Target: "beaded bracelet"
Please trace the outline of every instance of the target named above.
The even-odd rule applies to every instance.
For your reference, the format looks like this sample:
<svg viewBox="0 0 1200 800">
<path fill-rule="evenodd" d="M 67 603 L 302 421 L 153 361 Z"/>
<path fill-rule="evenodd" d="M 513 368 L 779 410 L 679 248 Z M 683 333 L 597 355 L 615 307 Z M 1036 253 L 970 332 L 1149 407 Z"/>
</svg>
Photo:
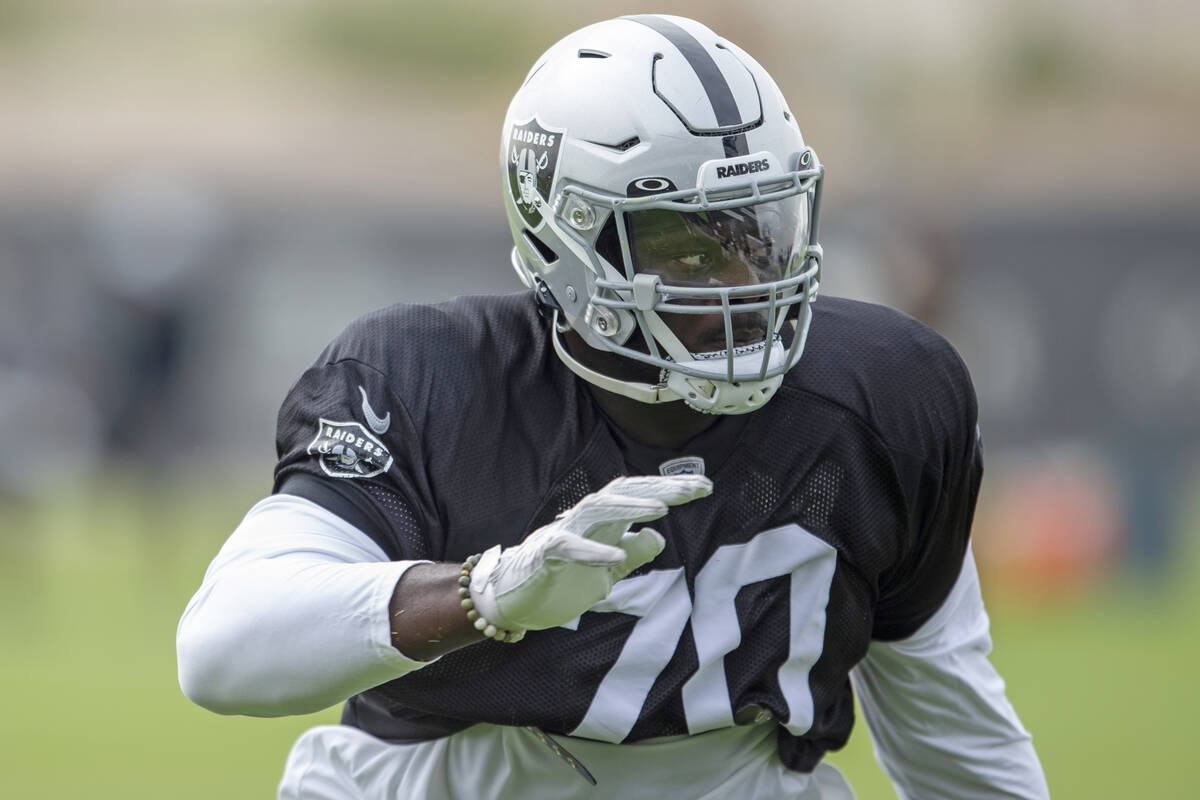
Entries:
<svg viewBox="0 0 1200 800">
<path fill-rule="evenodd" d="M 523 638 L 525 631 L 521 630 L 511 631 L 499 628 L 485 619 L 475 607 L 475 604 L 470 595 L 470 572 L 479 562 L 482 554 L 475 554 L 466 559 L 461 568 L 459 580 L 459 595 L 462 599 L 461 604 L 469 621 L 473 623 L 474 627 L 488 637 L 500 642 L 514 643 Z"/>
</svg>

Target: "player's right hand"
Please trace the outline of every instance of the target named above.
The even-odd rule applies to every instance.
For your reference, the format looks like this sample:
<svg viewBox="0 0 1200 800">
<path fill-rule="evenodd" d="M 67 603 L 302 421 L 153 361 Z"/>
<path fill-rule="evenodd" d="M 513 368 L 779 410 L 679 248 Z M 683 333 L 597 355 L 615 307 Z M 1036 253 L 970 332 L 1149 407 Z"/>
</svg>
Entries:
<svg viewBox="0 0 1200 800">
<path fill-rule="evenodd" d="M 712 482 L 702 475 L 646 476 L 616 478 L 596 493 L 587 496 L 549 524 L 531 533 L 520 545 L 503 549 L 498 545 L 486 550 L 470 574 L 470 596 L 482 617 L 499 628 L 511 631 L 547 629 L 574 619 L 607 596 L 616 582 L 657 556 L 665 545 L 662 535 L 652 529 L 628 530 L 633 524 L 663 517 L 669 508 L 711 494 Z"/>
</svg>

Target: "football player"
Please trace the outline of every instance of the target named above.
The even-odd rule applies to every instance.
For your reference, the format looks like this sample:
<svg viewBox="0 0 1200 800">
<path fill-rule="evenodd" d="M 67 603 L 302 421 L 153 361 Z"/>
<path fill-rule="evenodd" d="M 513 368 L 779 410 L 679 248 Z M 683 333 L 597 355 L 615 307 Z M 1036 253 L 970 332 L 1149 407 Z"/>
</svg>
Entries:
<svg viewBox="0 0 1200 800">
<path fill-rule="evenodd" d="M 605 21 L 565 37 L 536 62 L 511 103 L 500 140 L 501 186 L 514 243 L 512 264 L 529 290 L 512 296 L 461 298 L 434 306 L 394 306 L 356 320 L 293 385 L 279 413 L 274 494 L 254 506 L 217 556 L 181 620 L 177 642 L 181 685 L 192 700 L 217 712 L 268 716 L 307 713 L 345 700 L 342 724 L 311 729 L 293 746 L 278 793 L 284 798 L 510 797 L 851 798 L 847 781 L 822 758 L 850 736 L 858 695 L 881 762 L 903 798 L 1045 798 L 1048 794 L 1038 759 L 987 657 L 991 643 L 968 539 L 982 468 L 973 389 L 962 361 L 941 337 L 896 310 L 818 295 L 822 254 L 817 235 L 824 170 L 774 81 L 750 55 L 693 20 L 647 14 Z"/>
</svg>

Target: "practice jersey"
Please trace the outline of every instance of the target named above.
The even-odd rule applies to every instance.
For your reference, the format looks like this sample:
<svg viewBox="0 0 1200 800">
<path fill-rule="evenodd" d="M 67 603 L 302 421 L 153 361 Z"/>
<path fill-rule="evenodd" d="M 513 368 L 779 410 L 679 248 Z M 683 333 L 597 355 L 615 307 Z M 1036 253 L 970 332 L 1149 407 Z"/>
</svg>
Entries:
<svg viewBox="0 0 1200 800">
<path fill-rule="evenodd" d="M 564 627 L 530 632 L 516 645 L 483 640 L 348 700 L 342 721 L 390 742 L 409 742 L 445 736 L 479 722 L 535 727 L 546 732 L 619 743 L 693 733 L 776 719 L 778 752 L 788 768 L 806 772 L 847 741 L 854 719 L 849 673 L 872 641 L 907 638 L 935 613 L 954 584 L 963 560 L 982 469 L 973 390 L 965 367 L 949 343 L 923 325 L 887 307 L 824 296 L 817 303 L 804 355 L 768 405 L 750 414 L 724 417 L 678 451 L 645 446 L 628 438 L 595 406 L 587 386 L 558 360 L 532 292 L 509 296 L 461 298 L 434 306 L 394 306 L 365 316 L 348 327 L 292 388 L 279 414 L 275 490 L 311 499 L 366 532 L 394 560 L 460 561 L 495 544 L 511 546 L 617 476 L 702 469 L 715 483 L 712 496 L 677 507 L 653 525 L 667 540 L 661 555 L 617 584 L 608 598 Z"/>
</svg>

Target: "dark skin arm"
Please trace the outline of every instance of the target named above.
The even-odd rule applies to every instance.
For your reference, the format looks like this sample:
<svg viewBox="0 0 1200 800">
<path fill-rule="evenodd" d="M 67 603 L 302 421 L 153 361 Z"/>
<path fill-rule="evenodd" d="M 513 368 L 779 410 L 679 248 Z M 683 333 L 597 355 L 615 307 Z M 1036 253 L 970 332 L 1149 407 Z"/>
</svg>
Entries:
<svg viewBox="0 0 1200 800">
<path fill-rule="evenodd" d="M 427 661 L 453 650 L 481 641 L 485 638 L 467 618 L 458 593 L 461 565 L 450 563 L 417 564 L 408 569 L 397 583 L 389 604 L 392 645 L 407 657 L 422 661 Z"/>
</svg>

